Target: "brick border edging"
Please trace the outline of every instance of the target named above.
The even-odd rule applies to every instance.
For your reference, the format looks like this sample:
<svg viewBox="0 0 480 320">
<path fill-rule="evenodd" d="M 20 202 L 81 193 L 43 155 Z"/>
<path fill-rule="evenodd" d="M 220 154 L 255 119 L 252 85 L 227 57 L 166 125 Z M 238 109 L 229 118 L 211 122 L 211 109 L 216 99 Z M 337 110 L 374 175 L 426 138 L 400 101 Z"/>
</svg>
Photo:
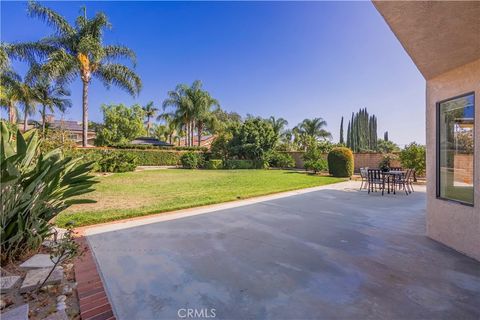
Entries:
<svg viewBox="0 0 480 320">
<path fill-rule="evenodd" d="M 77 284 L 77 295 L 79 300 L 80 310 L 80 317 L 84 320 L 112 320 L 116 319 L 110 303 L 103 283 L 97 268 L 93 255 L 83 231 L 84 230 L 79 230 L 76 240 L 83 250 L 83 255 L 74 259 L 74 266 L 75 280 Z"/>
</svg>

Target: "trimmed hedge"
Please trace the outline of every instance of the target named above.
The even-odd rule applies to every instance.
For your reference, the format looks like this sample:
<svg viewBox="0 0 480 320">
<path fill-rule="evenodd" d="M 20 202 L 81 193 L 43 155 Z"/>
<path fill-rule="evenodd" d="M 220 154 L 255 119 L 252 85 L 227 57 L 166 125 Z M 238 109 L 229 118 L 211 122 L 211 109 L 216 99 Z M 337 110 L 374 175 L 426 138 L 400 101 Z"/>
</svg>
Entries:
<svg viewBox="0 0 480 320">
<path fill-rule="evenodd" d="M 327 157 L 328 163 L 329 173 L 335 177 L 352 177 L 354 170 L 354 160 L 352 151 L 348 148 L 342 147 L 336 147 L 329 152 Z"/>
<path fill-rule="evenodd" d="M 89 148 L 78 148 L 72 151 L 74 156 L 82 156 L 85 161 L 93 161 L 98 162 L 104 157 L 105 153 L 114 155 L 117 154 L 127 154 L 136 157 L 136 164 L 139 166 L 169 166 L 180 165 L 180 159 L 183 154 L 187 152 L 183 151 L 163 150 L 147 150 L 115 149 Z M 99 171 L 98 164 L 95 170 Z"/>
<path fill-rule="evenodd" d="M 181 163 L 183 167 L 183 168 L 190 169 L 197 169 L 204 166 L 204 159 L 202 153 L 188 152 L 183 154 L 180 158 Z"/>
<path fill-rule="evenodd" d="M 224 169 L 260 169 L 264 168 L 264 164 L 263 161 L 245 160 L 226 160 L 224 163 Z"/>
<path fill-rule="evenodd" d="M 218 159 L 212 159 L 207 161 L 206 160 L 205 167 L 207 169 L 221 169 L 223 168 L 223 164 L 222 160 Z"/>
<path fill-rule="evenodd" d="M 113 144 L 115 145 L 111 145 L 107 146 L 110 148 L 119 149 L 127 149 L 132 150 L 130 149 L 147 150 L 167 150 L 188 151 L 200 151 L 205 152 L 209 149 L 207 147 L 191 146 L 156 146 L 152 145 L 132 144 Z"/>
</svg>

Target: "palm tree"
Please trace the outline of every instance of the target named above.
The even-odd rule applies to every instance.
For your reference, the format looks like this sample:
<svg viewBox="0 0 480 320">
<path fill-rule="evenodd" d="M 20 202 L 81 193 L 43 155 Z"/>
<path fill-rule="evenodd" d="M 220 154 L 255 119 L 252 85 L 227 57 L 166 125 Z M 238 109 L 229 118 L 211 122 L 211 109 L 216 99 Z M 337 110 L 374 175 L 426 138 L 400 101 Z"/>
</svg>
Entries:
<svg viewBox="0 0 480 320">
<path fill-rule="evenodd" d="M 216 119 L 212 112 L 212 107 L 216 106 L 217 108 L 220 107 L 219 102 L 215 99 L 211 97 L 207 91 L 202 90 L 202 83 L 197 79 L 187 91 L 187 94 L 190 98 L 192 102 L 193 108 L 193 115 L 197 131 L 197 145 L 200 146 L 203 132 L 206 127 L 211 128 L 215 127 Z M 193 134 L 192 136 L 192 146 L 193 144 Z"/>
<path fill-rule="evenodd" d="M 298 133 L 302 135 L 303 134 L 307 136 L 313 137 L 315 139 L 331 139 L 331 133 L 324 129 L 327 125 L 327 122 L 321 118 L 315 118 L 313 119 L 305 119 L 295 128 Z"/>
<path fill-rule="evenodd" d="M 63 97 L 70 96 L 70 91 L 62 84 L 58 82 L 51 82 L 45 75 L 35 82 L 33 88 L 36 92 L 37 97 L 37 101 L 42 107 L 40 113 L 42 117 L 42 131 L 45 132 L 46 119 L 46 115 L 47 111 L 52 112 L 56 109 L 63 113 L 68 108 L 72 106 L 71 100 Z"/>
<path fill-rule="evenodd" d="M 285 128 L 288 124 L 288 121 L 283 118 L 278 118 L 278 119 L 273 116 L 271 116 L 268 120 L 268 121 L 272 126 L 277 137 L 281 137 L 284 132 Z"/>
<path fill-rule="evenodd" d="M 10 46 L 5 43 L 1 43 L 0 46 L 0 105 L 6 108 L 8 112 L 9 116 L 9 122 L 13 123 L 17 123 L 17 115 L 18 111 L 16 107 L 16 103 L 17 103 L 21 93 L 21 77 L 11 68 L 11 64 L 9 56 L 9 50 Z"/>
<path fill-rule="evenodd" d="M 169 113 L 163 113 L 157 117 L 157 121 L 162 121 L 162 119 L 165 123 L 165 128 L 164 130 L 167 136 L 166 137 L 166 141 L 167 139 L 169 144 L 172 144 L 180 139 L 179 135 L 179 131 L 178 128 L 181 127 L 181 123 L 180 123 L 174 119 L 173 119 Z"/>
<path fill-rule="evenodd" d="M 131 49 L 120 45 L 103 45 L 103 31 L 111 26 L 104 13 L 98 13 L 92 18 L 88 20 L 85 6 L 82 15 L 76 18 L 75 25 L 69 24 L 67 20 L 55 11 L 32 1 L 28 5 L 28 10 L 31 16 L 40 18 L 55 29 L 55 34 L 40 41 L 23 46 L 24 51 L 34 53 L 38 55 L 48 55 L 47 61 L 42 67 L 45 72 L 54 78 L 63 79 L 66 83 L 80 77 L 83 86 L 82 99 L 83 115 L 82 119 L 83 125 L 83 146 L 87 146 L 88 120 L 88 90 L 93 76 L 97 78 L 108 88 L 113 84 L 125 90 L 134 96 L 138 94 L 141 88 L 141 81 L 138 75 L 130 68 L 120 63 L 114 63 L 116 59 L 123 58 L 130 59 L 135 65 L 135 54 Z"/>
<path fill-rule="evenodd" d="M 19 87 L 17 93 L 17 101 L 22 105 L 23 113 L 23 127 L 24 133 L 28 128 L 28 116 L 34 115 L 36 110 L 36 105 L 39 101 L 38 93 L 34 87 L 30 86 L 27 82 L 24 81 L 19 83 Z"/>
<path fill-rule="evenodd" d="M 167 113 L 174 123 L 178 125 L 180 131 L 184 130 L 186 134 L 186 145 L 190 146 L 191 142 L 190 137 L 193 136 L 193 105 L 191 101 L 187 95 L 187 91 L 189 87 L 183 84 L 181 84 L 176 86 L 175 90 L 170 91 L 166 94 L 168 94 L 168 98 L 163 101 L 163 108 L 165 111 L 168 107 L 172 107 L 175 109 L 171 112 Z"/>
<path fill-rule="evenodd" d="M 150 135 L 150 131 L 151 125 L 150 119 L 154 117 L 159 109 L 155 107 L 153 101 L 151 101 L 148 103 L 143 107 L 142 108 L 144 111 L 147 118 L 146 125 L 147 135 Z"/>
<path fill-rule="evenodd" d="M 7 109 L 9 116 L 9 120 L 12 124 L 17 122 L 17 117 L 18 111 L 16 105 L 19 101 L 21 94 L 21 86 L 20 77 L 15 74 L 17 76 L 15 78 L 2 74 L 1 78 L 0 95 L 0 105 Z"/>
</svg>

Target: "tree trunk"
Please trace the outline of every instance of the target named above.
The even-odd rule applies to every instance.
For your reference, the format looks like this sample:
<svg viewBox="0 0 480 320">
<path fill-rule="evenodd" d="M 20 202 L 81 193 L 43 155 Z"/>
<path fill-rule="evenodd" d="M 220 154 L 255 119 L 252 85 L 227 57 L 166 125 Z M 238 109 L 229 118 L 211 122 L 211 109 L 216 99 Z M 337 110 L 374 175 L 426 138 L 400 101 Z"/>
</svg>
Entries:
<svg viewBox="0 0 480 320">
<path fill-rule="evenodd" d="M 147 136 L 150 136 L 150 116 L 147 116 Z"/>
<path fill-rule="evenodd" d="M 42 133 L 45 133 L 46 119 L 46 109 L 45 105 L 42 105 Z"/>
<path fill-rule="evenodd" d="M 9 105 L 9 120 L 12 124 L 16 123 L 16 111 L 14 105 L 12 104 L 13 105 Z"/>
<path fill-rule="evenodd" d="M 197 131 L 198 138 L 198 142 L 197 144 L 199 148 L 201 145 L 201 141 L 203 128 L 203 124 L 202 122 L 198 122 L 197 127 L 198 133 Z"/>
<path fill-rule="evenodd" d="M 192 120 L 192 125 L 191 123 L 192 128 L 190 132 L 190 141 L 191 141 L 190 145 L 192 148 L 195 144 L 193 143 L 194 139 L 193 139 L 195 132 L 195 121 Z"/>
<path fill-rule="evenodd" d="M 25 132 L 27 131 L 27 127 L 28 115 L 27 109 L 26 108 L 24 114 L 24 118 L 23 131 Z"/>
<path fill-rule="evenodd" d="M 83 120 L 82 127 L 83 131 L 82 142 L 82 146 L 85 147 L 88 145 L 88 81 L 82 81 L 83 83 L 83 92 L 82 99 L 83 109 L 82 122 Z"/>
<path fill-rule="evenodd" d="M 190 128 L 189 123 L 187 120 L 185 123 L 185 133 L 184 146 L 188 146 L 189 142 L 189 132 Z"/>
</svg>

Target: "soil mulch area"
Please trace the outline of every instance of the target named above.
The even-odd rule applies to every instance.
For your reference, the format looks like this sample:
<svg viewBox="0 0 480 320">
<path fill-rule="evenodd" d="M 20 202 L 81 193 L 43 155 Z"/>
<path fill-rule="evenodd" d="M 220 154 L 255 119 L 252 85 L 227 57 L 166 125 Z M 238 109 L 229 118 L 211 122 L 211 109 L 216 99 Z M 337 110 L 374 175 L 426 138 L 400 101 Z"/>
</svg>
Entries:
<svg viewBox="0 0 480 320">
<path fill-rule="evenodd" d="M 1 276 L 20 276 L 23 278 L 17 284 L 15 289 L 10 292 L 1 295 L 1 299 L 5 304 L 1 312 L 5 312 L 25 304 L 29 304 L 29 319 L 44 319 L 57 311 L 57 297 L 64 294 L 66 297 L 65 303 L 66 307 L 65 311 L 69 319 L 80 319 L 79 305 L 74 274 L 73 264 L 68 262 L 61 265 L 64 271 L 64 279 L 59 285 L 46 285 L 38 292 L 35 290 L 27 293 L 19 294 L 19 289 L 26 273 L 26 271 L 20 269 L 19 266 L 21 263 L 37 253 L 44 253 L 49 254 L 48 249 L 42 246 L 38 252 L 33 252 L 27 255 L 23 256 L 21 260 L 13 262 L 1 267 Z"/>
</svg>

